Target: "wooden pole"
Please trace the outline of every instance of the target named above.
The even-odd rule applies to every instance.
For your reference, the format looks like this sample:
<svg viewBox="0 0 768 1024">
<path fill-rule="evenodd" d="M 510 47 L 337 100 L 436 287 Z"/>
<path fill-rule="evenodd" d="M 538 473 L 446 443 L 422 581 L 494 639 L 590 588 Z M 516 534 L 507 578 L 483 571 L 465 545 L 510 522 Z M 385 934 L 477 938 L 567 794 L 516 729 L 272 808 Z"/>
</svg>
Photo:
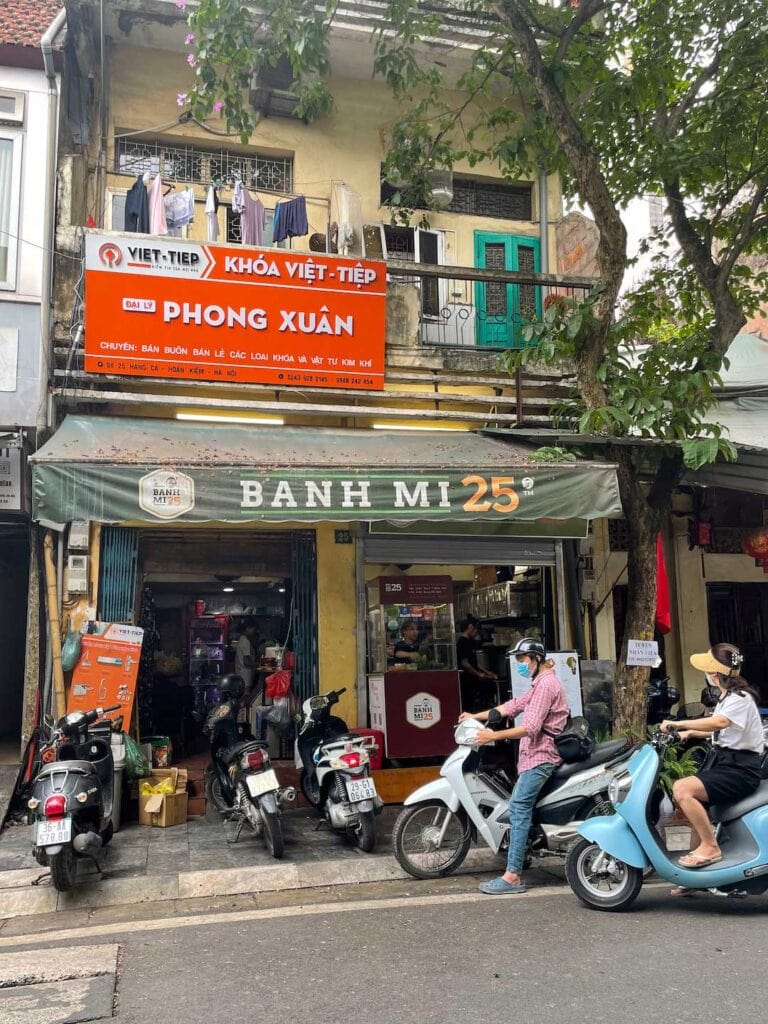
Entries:
<svg viewBox="0 0 768 1024">
<path fill-rule="evenodd" d="M 51 530 L 47 530 L 44 541 L 44 557 L 46 584 L 46 602 L 49 627 L 49 641 L 51 645 L 53 682 L 56 718 L 62 718 L 66 713 L 66 697 L 61 656 L 62 651 L 61 632 L 58 603 L 56 568 L 54 562 L 54 551 L 53 534 Z"/>
</svg>

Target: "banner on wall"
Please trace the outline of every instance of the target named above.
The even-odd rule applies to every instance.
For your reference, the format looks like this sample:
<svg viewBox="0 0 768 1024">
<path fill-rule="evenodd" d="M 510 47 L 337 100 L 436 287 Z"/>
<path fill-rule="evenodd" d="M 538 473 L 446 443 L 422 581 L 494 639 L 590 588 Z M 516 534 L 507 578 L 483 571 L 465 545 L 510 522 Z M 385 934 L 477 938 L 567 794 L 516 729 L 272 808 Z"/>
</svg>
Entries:
<svg viewBox="0 0 768 1024">
<path fill-rule="evenodd" d="M 139 627 L 121 624 L 93 623 L 96 632 L 83 635 L 79 657 L 73 672 L 66 713 L 74 711 L 90 711 L 97 707 L 119 706 L 119 710 L 110 713 L 107 717 L 111 720 L 123 716 L 123 731 L 129 731 L 132 715 L 144 630 Z"/>
<path fill-rule="evenodd" d="M 85 291 L 85 370 L 90 373 L 246 383 L 383 390 L 386 310 L 386 266 L 383 262 L 265 248 L 261 249 L 122 235 L 93 233 L 86 236 Z"/>
</svg>

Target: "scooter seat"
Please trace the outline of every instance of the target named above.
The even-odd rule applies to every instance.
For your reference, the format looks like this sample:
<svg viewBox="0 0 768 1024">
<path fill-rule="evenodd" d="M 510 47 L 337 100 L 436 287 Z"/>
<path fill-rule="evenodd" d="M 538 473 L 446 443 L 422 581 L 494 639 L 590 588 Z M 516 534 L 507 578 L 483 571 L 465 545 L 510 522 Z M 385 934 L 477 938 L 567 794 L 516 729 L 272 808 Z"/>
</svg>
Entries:
<svg viewBox="0 0 768 1024">
<path fill-rule="evenodd" d="M 729 805 L 713 805 L 710 810 L 712 821 L 715 823 L 731 821 L 742 817 L 751 811 L 768 804 L 768 781 L 763 781 L 755 792 L 746 798 Z"/>
<path fill-rule="evenodd" d="M 558 767 L 551 777 L 550 782 L 561 781 L 577 773 L 605 763 L 618 756 L 628 749 L 630 743 L 628 738 L 624 737 L 619 739 L 604 742 L 596 745 L 590 757 L 584 760 L 572 763 L 564 763 Z"/>
<path fill-rule="evenodd" d="M 363 738 L 358 734 L 348 732 L 341 734 L 329 736 L 325 743 L 351 742 L 360 740 Z"/>
<path fill-rule="evenodd" d="M 47 778 L 54 774 L 58 774 L 65 770 L 71 771 L 78 774 L 96 774 L 96 766 L 91 761 L 74 759 L 72 760 L 58 761 L 52 762 L 44 766 L 40 771 L 37 778 Z"/>
</svg>

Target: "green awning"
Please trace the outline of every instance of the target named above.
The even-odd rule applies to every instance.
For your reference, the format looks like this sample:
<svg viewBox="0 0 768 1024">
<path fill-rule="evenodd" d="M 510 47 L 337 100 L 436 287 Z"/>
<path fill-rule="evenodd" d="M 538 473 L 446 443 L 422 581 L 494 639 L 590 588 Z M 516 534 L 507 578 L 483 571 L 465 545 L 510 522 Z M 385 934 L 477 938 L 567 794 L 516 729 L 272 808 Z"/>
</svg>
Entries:
<svg viewBox="0 0 768 1024">
<path fill-rule="evenodd" d="M 506 523 L 620 516 L 621 512 L 615 468 L 608 463 L 580 462 L 541 465 L 530 461 L 531 447 L 470 432 L 406 432 L 297 427 L 256 427 L 120 417 L 68 416 L 53 437 L 33 457 L 33 513 L 35 520 L 120 522 L 312 522 L 321 521 L 456 522 L 476 520 Z"/>
</svg>

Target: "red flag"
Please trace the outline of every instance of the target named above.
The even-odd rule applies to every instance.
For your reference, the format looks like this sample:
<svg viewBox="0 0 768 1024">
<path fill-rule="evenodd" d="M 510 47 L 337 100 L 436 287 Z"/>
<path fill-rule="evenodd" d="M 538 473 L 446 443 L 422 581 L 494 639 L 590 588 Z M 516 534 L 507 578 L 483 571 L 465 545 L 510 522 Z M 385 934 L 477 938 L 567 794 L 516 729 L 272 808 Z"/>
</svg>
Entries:
<svg viewBox="0 0 768 1024">
<path fill-rule="evenodd" d="M 661 536 L 657 534 L 657 580 L 655 626 L 656 630 L 662 634 L 668 634 L 671 629 L 671 610 L 668 579 Z"/>
</svg>

